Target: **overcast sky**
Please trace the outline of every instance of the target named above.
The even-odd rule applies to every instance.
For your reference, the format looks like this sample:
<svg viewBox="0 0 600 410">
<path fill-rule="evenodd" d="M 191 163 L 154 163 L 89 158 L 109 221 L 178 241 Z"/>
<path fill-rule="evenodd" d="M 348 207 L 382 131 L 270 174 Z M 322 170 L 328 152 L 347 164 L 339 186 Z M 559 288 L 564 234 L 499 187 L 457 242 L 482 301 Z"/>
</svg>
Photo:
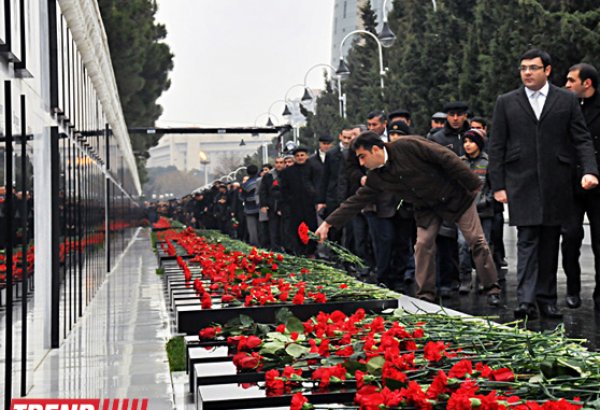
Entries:
<svg viewBox="0 0 600 410">
<path fill-rule="evenodd" d="M 263 115 L 276 100 L 283 99 L 287 91 L 296 84 L 303 83 L 306 72 L 315 64 L 330 63 L 333 6 L 334 0 L 159 0 L 158 21 L 166 25 L 168 36 L 166 40 L 174 54 L 174 68 L 170 76 L 172 84 L 159 100 L 165 111 L 157 123 L 161 126 L 180 126 L 186 124 L 213 126 L 239 125 L 254 126 L 258 116 L 258 126 L 264 126 L 267 116 Z M 311 88 L 323 88 L 322 67 L 310 71 L 307 82 Z M 302 87 L 296 87 L 288 93 L 288 98 L 299 98 L 302 94 Z M 276 103 L 271 110 L 278 116 L 283 110 L 283 103 Z"/>
</svg>

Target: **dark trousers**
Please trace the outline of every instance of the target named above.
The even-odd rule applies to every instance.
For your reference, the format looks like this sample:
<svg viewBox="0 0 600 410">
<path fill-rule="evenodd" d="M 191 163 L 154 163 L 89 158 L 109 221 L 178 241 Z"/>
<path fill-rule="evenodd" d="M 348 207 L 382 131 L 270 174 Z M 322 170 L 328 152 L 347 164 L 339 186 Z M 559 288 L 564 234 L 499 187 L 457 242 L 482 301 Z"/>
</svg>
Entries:
<svg viewBox="0 0 600 410">
<path fill-rule="evenodd" d="M 401 217 L 398 212 L 394 217 L 395 242 L 393 247 L 392 266 L 393 270 L 399 278 L 414 278 L 414 246 L 416 239 L 416 224 L 413 217 Z"/>
<path fill-rule="evenodd" d="M 591 238 L 591 245 L 594 256 L 595 279 L 596 287 L 594 293 L 594 301 L 600 306 L 600 205 L 600 195 L 584 195 L 575 195 L 574 202 L 573 211 L 565 224 L 561 227 L 562 241 L 561 247 L 562 255 L 562 263 L 567 279 L 567 295 L 579 295 L 581 288 L 581 269 L 579 261 L 581 247 L 584 236 L 583 222 L 584 214 L 587 214 L 590 226 Z"/>
<path fill-rule="evenodd" d="M 372 247 L 369 243 L 369 233 L 367 221 L 365 215 L 360 213 L 354 217 L 352 221 L 353 225 L 354 245 L 353 252 L 364 260 L 370 265 L 373 265 L 373 259 L 369 250 Z"/>
<path fill-rule="evenodd" d="M 397 278 L 392 278 L 390 270 L 391 264 L 393 246 L 395 245 L 395 236 L 393 218 L 381 218 L 374 215 L 368 216 L 369 226 L 369 230 L 374 243 L 375 252 L 376 272 L 377 280 L 391 287 L 393 286 L 393 281 Z"/>
<path fill-rule="evenodd" d="M 444 236 L 438 234 L 436 241 L 437 250 L 436 261 L 436 283 L 439 288 L 457 288 L 460 280 L 459 275 L 459 254 L 458 239 L 456 238 Z"/>
<path fill-rule="evenodd" d="M 269 226 L 270 222 L 269 220 L 263 221 L 259 220 L 258 231 L 259 241 L 260 247 L 264 249 L 268 249 L 270 246 L 270 237 Z"/>
<path fill-rule="evenodd" d="M 282 217 L 275 212 L 269 211 L 268 215 L 269 217 L 269 230 L 270 246 L 272 250 L 281 251 L 283 250 L 282 241 Z"/>
<path fill-rule="evenodd" d="M 557 298 L 557 276 L 560 230 L 560 226 L 518 226 L 517 231 L 517 303 L 532 303 L 556 304 Z"/>
<path fill-rule="evenodd" d="M 494 214 L 491 231 L 491 243 L 493 244 L 493 248 L 494 260 L 498 268 L 500 267 L 500 263 L 505 257 L 505 251 L 503 239 L 504 223 L 504 215 L 500 212 Z"/>
</svg>

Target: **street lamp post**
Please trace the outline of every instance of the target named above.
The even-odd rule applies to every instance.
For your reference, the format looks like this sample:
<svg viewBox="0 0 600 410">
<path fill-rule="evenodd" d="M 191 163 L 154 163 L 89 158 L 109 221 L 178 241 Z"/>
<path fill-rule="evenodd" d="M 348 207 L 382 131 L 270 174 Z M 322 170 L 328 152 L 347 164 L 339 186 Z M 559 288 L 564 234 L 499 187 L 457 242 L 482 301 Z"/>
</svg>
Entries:
<svg viewBox="0 0 600 410">
<path fill-rule="evenodd" d="M 346 40 L 351 36 L 357 34 L 365 34 L 373 38 L 376 42 L 378 46 L 379 61 L 380 69 L 380 86 L 383 91 L 384 87 L 384 76 L 386 72 L 383 63 L 383 59 L 382 44 L 378 37 L 372 33 L 368 31 L 364 30 L 354 30 L 346 35 L 342 40 L 340 44 L 340 62 L 335 74 L 342 75 L 346 75 L 350 74 L 350 71 L 344 60 L 343 51 L 343 46 Z"/>
<path fill-rule="evenodd" d="M 293 84 L 286 92 L 284 98 L 285 101 L 294 101 L 289 99 L 289 93 L 293 90 L 298 87 L 302 87 L 303 91 L 306 85 L 302 84 Z M 292 125 L 293 133 L 293 139 L 295 144 L 297 144 L 299 131 L 297 126 L 295 124 L 291 117 L 290 120 L 290 124 Z"/>
<path fill-rule="evenodd" d="M 204 151 L 200 150 L 198 153 L 198 156 L 201 164 L 204 165 L 204 180 L 206 186 L 208 183 L 208 165 L 210 161 L 207 155 Z"/>
<path fill-rule="evenodd" d="M 383 24 L 382 29 L 380 33 L 378 33 L 378 37 L 383 47 L 391 47 L 393 44 L 396 38 L 395 34 L 391 30 L 388 23 L 388 19 L 386 7 L 388 0 L 383 0 L 382 10 Z"/>
<path fill-rule="evenodd" d="M 307 71 L 304 77 L 304 84 L 305 88 L 303 98 L 302 96 L 302 101 L 311 101 L 313 98 L 307 85 L 307 78 L 309 73 L 314 69 L 318 67 L 327 67 L 331 69 L 332 74 L 335 73 L 335 68 L 328 64 L 324 63 L 320 63 L 313 66 Z M 341 77 L 339 74 L 337 77 L 337 86 L 339 106 L 339 113 L 342 118 L 346 118 L 345 105 L 345 94 L 342 94 L 341 85 Z"/>
</svg>

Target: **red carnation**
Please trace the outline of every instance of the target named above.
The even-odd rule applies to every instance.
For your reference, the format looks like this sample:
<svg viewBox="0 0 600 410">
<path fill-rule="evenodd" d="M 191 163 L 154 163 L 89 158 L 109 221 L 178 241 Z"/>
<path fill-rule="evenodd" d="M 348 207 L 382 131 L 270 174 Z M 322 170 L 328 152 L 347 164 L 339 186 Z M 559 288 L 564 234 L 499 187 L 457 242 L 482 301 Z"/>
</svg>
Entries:
<svg viewBox="0 0 600 410">
<path fill-rule="evenodd" d="M 307 245 L 310 239 L 309 236 L 309 229 L 305 222 L 303 222 L 299 225 L 298 230 L 298 234 L 301 241 L 304 245 Z"/>
<path fill-rule="evenodd" d="M 454 365 L 449 371 L 448 376 L 452 378 L 463 378 L 468 374 L 472 374 L 473 370 L 471 360 L 461 360 Z"/>
<path fill-rule="evenodd" d="M 292 398 L 291 403 L 290 410 L 302 410 L 308 402 L 307 398 L 303 396 L 301 392 L 297 392 Z"/>
<path fill-rule="evenodd" d="M 444 343 L 440 341 L 436 342 L 430 341 L 424 346 L 424 357 L 426 360 L 436 362 L 442 360 L 442 353 L 445 351 L 446 347 Z"/>
</svg>

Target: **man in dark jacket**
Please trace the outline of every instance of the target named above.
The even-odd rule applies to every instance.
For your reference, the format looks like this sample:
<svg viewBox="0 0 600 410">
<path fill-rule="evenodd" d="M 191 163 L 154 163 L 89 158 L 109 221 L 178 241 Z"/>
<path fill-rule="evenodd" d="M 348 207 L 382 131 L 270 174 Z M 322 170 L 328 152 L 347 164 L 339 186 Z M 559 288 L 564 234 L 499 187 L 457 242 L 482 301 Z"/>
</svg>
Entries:
<svg viewBox="0 0 600 410">
<path fill-rule="evenodd" d="M 583 223 L 583 215 L 587 214 L 590 226 L 591 236 L 591 245 L 595 260 L 595 277 L 596 287 L 593 295 L 595 309 L 600 311 L 600 186 L 590 190 L 582 190 L 580 181 L 583 175 L 583 168 L 579 164 L 576 169 L 574 181 L 574 212 L 570 213 L 568 220 L 562 225 L 562 254 L 563 268 L 567 277 L 567 290 L 566 303 L 569 308 L 578 308 L 581 304 L 580 292 L 581 286 L 581 268 L 579 262 L 580 250 L 584 236 Z M 599 76 L 597 70 L 589 64 L 581 63 L 570 68 L 567 77 L 566 88 L 575 94 L 580 100 L 583 115 L 592 137 L 597 165 L 600 164 L 600 93 L 598 89 Z"/>
<path fill-rule="evenodd" d="M 303 221 L 312 232 L 317 227 L 316 212 L 316 188 L 313 184 L 315 171 L 313 167 L 308 164 L 308 150 L 304 147 L 297 147 L 294 152 L 295 164 L 283 170 L 280 175 L 281 191 L 281 196 L 284 213 L 284 222 L 287 226 L 286 230 L 288 235 L 290 250 L 297 255 L 313 255 L 316 247 L 312 240 L 307 246 L 301 243 L 297 232 L 299 226 Z"/>
<path fill-rule="evenodd" d="M 332 148 L 333 138 L 328 135 L 323 135 L 318 138 L 319 147 L 317 151 L 312 155 L 309 158 L 307 162 L 312 167 L 314 171 L 312 184 L 318 189 L 319 189 L 324 171 L 326 155 L 328 151 Z"/>
<path fill-rule="evenodd" d="M 443 110 L 446 114 L 446 120 L 444 127 L 433 133 L 429 138 L 431 140 L 439 144 L 448 148 L 454 152 L 459 156 L 463 155 L 464 151 L 462 141 L 462 136 L 470 127 L 467 119 L 468 105 L 461 101 L 453 101 L 445 104 Z"/>
<path fill-rule="evenodd" d="M 385 143 L 373 132 L 364 132 L 352 143 L 361 165 L 369 169 L 365 186 L 361 187 L 355 195 L 344 201 L 336 211 L 328 217 L 315 233 L 325 240 L 331 226 L 341 226 L 367 204 L 371 202 L 383 191 L 391 192 L 414 206 L 414 214 L 417 226 L 417 239 L 415 250 L 417 297 L 433 302 L 436 296 L 435 279 L 435 239 L 442 220 L 458 224 L 472 250 L 478 276 L 488 295 L 488 303 L 495 306 L 500 303 L 500 289 L 497 283 L 497 275 L 493 261 L 479 221 L 474 201 L 477 193 L 481 186 L 481 182 L 455 154 L 437 144 L 415 136 L 406 136 L 392 143 Z"/>
<path fill-rule="evenodd" d="M 572 210 L 572 169 L 576 157 L 582 168 L 581 187 L 587 191 L 598 184 L 598 170 L 594 153 L 594 147 L 578 102 L 574 94 L 550 84 L 548 80 L 552 68 L 550 54 L 538 49 L 532 49 L 521 55 L 519 67 L 523 87 L 498 97 L 494 111 L 492 133 L 489 150 L 489 175 L 495 199 L 502 203 L 508 203 L 511 226 L 517 226 L 517 276 L 518 280 L 517 297 L 519 305 L 514 313 L 516 318 L 527 317 L 532 318 L 537 315 L 536 302 L 542 315 L 551 318 L 561 318 L 562 314 L 557 306 L 557 275 L 560 227 Z"/>
<path fill-rule="evenodd" d="M 248 234 L 248 242 L 252 245 L 259 246 L 258 229 L 258 215 L 259 211 L 257 182 L 258 178 L 258 167 L 252 164 L 247 167 L 246 171 L 248 175 L 248 179 L 242 184 L 240 197 L 244 205 L 244 212 L 246 223 L 246 227 Z"/>
<path fill-rule="evenodd" d="M 274 168 L 262 177 L 262 179 L 259 190 L 259 194 L 260 212 L 268 214 L 269 232 L 271 249 L 278 251 L 282 251 L 282 215 L 281 202 L 280 179 L 280 174 L 286 168 L 284 157 L 280 156 L 275 159 Z"/>
<path fill-rule="evenodd" d="M 344 160 L 343 151 L 348 149 L 353 136 L 352 128 L 344 128 L 338 136 L 338 143 L 328 151 L 325 157 L 323 172 L 317 198 L 317 212 L 322 212 L 323 218 L 331 213 L 339 206 L 338 191 L 338 187 L 339 175 L 344 164 Z M 334 235 L 332 231 L 331 239 L 339 242 L 343 233 L 339 229 Z"/>
<path fill-rule="evenodd" d="M 458 232 L 455 225 L 443 222 L 436 241 L 438 249 L 437 265 L 438 271 L 438 284 L 443 296 L 449 296 L 455 293 L 459 288 L 459 257 Z M 444 104 L 443 110 L 446 114 L 446 120 L 443 128 L 434 133 L 430 137 L 431 140 L 449 149 L 459 156 L 464 154 L 462 136 L 469 128 L 469 124 L 467 120 L 468 105 L 461 101 L 455 101 Z"/>
</svg>

